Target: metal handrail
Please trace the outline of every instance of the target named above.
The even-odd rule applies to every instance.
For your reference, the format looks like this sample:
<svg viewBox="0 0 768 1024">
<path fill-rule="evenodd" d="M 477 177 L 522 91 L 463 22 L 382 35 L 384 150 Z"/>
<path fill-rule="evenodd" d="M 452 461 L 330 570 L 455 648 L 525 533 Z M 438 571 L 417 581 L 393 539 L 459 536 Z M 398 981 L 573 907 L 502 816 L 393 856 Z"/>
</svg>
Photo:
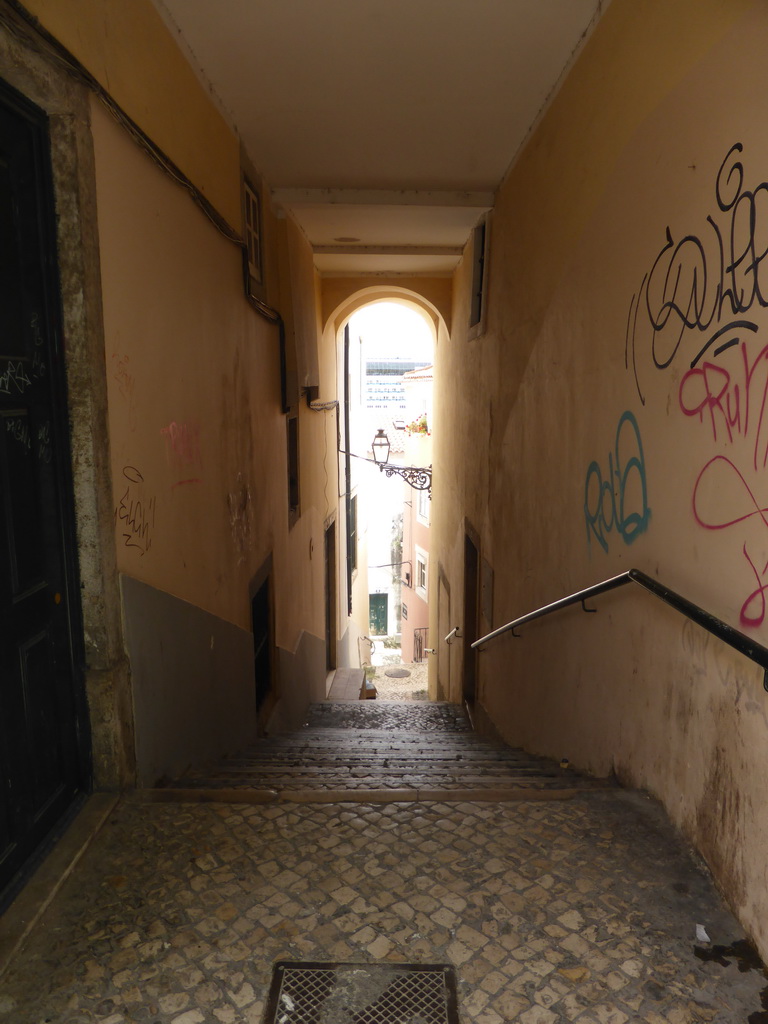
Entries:
<svg viewBox="0 0 768 1024">
<path fill-rule="evenodd" d="M 633 568 L 607 580 L 544 606 L 514 620 L 482 637 L 471 644 L 472 649 L 478 648 L 510 630 L 512 635 L 519 638 L 520 634 L 515 631 L 517 627 L 571 605 L 581 603 L 584 612 L 596 612 L 585 605 L 586 600 L 630 583 L 635 583 L 663 601 L 762 667 L 764 672 L 764 687 L 768 692 L 768 649 L 712 614 L 701 608 L 641 571 Z"/>
</svg>

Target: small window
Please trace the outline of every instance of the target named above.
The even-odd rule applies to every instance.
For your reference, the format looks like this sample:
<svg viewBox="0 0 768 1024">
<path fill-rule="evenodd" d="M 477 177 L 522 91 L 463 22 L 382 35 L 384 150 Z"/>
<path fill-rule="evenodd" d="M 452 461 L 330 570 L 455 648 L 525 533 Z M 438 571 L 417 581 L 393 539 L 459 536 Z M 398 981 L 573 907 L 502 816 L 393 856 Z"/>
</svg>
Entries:
<svg viewBox="0 0 768 1024">
<path fill-rule="evenodd" d="M 423 600 L 427 599 L 427 578 L 428 555 L 420 549 L 417 548 L 415 554 L 415 588 L 417 593 Z"/>
<path fill-rule="evenodd" d="M 429 525 L 429 508 L 430 502 L 428 490 L 421 490 L 417 492 L 417 506 L 416 510 L 418 519 L 426 525 Z"/>
<path fill-rule="evenodd" d="M 263 276 L 262 247 L 261 203 L 259 192 L 248 179 L 243 178 L 243 210 L 247 293 L 251 296 L 262 297 Z"/>
<path fill-rule="evenodd" d="M 472 271 L 469 320 L 470 338 L 475 337 L 482 333 L 485 328 L 486 298 L 487 292 L 487 272 L 489 229 L 488 218 L 484 217 L 473 229 L 471 249 Z"/>
<path fill-rule="evenodd" d="M 427 581 L 426 574 L 426 563 L 420 559 L 417 559 L 417 588 L 420 589 L 425 590 Z"/>
</svg>

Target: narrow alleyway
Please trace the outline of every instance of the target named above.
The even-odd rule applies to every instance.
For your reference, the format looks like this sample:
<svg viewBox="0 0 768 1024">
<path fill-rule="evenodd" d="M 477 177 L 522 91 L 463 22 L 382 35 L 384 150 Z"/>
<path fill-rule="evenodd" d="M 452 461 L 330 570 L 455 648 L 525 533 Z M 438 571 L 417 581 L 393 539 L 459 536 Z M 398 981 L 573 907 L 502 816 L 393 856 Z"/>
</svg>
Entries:
<svg viewBox="0 0 768 1024">
<path fill-rule="evenodd" d="M 221 786 L 228 802 L 175 800 L 171 792 L 133 794 L 121 800 L 0 981 L 1 1024 L 262 1024 L 273 965 L 277 960 L 451 964 L 456 968 L 461 1024 L 624 1024 L 629 1021 L 662 1024 L 762 1022 L 761 993 L 767 982 L 757 970 L 741 972 L 732 957 L 714 963 L 696 956 L 696 925 L 704 925 L 713 943 L 728 945 L 744 937 L 701 868 L 693 862 L 658 806 L 644 796 L 592 783 L 565 769 L 475 740 L 455 707 L 371 701 L 314 707 L 305 731 L 266 743 L 263 758 L 241 758 L 177 783 L 198 791 Z M 283 1011 L 280 1024 L 308 1024 Z"/>
</svg>

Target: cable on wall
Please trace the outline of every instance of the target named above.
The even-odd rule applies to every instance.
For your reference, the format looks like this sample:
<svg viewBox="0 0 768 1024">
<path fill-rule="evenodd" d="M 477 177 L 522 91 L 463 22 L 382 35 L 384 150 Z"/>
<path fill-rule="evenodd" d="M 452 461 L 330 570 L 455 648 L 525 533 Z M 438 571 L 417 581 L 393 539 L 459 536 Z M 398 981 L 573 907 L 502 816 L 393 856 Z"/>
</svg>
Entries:
<svg viewBox="0 0 768 1024">
<path fill-rule="evenodd" d="M 169 176 L 189 193 L 192 198 L 221 234 L 240 249 L 244 248 L 244 240 L 192 181 L 125 111 L 84 65 L 17 0 L 5 0 L 5 5 L 29 28 L 33 31 L 38 40 L 31 40 L 28 32 L 23 34 L 24 41 L 52 59 L 72 77 L 92 91 L 116 120 Z M 18 37 L 22 27 L 5 13 L 0 11 L 0 22 Z M 44 43 L 45 47 L 39 46 L 38 42 Z"/>
<path fill-rule="evenodd" d="M 178 166 L 127 113 L 86 67 L 17 0 L 3 0 L 4 9 L 0 7 L 0 23 L 14 36 L 64 69 L 70 76 L 93 92 L 118 123 L 149 156 L 158 167 L 187 192 L 193 201 L 222 236 L 242 252 L 247 249 L 244 239 L 186 174 Z M 259 315 L 283 328 L 283 322 L 279 311 L 252 295 L 248 295 L 248 302 Z"/>
<path fill-rule="evenodd" d="M 336 411 L 337 429 L 337 450 L 339 446 L 338 425 L 338 414 L 339 404 L 338 400 L 332 400 L 323 402 L 310 399 L 311 389 L 306 389 L 305 394 L 307 401 L 307 407 L 312 411 L 317 412 Z M 327 432 L 327 428 L 324 427 L 323 432 L 324 445 L 323 462 L 325 481 L 325 486 L 324 493 L 327 494 L 330 482 L 327 460 L 328 460 L 329 449 Z"/>
</svg>

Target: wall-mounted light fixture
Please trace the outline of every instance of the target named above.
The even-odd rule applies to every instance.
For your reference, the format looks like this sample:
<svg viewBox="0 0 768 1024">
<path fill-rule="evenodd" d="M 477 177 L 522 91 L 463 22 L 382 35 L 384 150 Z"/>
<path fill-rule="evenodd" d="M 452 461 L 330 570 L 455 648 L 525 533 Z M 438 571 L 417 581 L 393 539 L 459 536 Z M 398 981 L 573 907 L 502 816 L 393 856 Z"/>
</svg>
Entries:
<svg viewBox="0 0 768 1024">
<path fill-rule="evenodd" d="M 374 461 L 381 467 L 387 464 L 390 452 L 390 442 L 383 428 L 379 428 L 373 440 L 371 445 Z"/>
<path fill-rule="evenodd" d="M 394 475 L 402 477 L 409 486 L 418 490 L 427 490 L 431 500 L 432 467 L 405 467 L 389 465 L 388 461 L 390 452 L 390 442 L 384 430 L 379 428 L 372 442 L 371 447 L 375 462 L 388 478 Z"/>
</svg>

